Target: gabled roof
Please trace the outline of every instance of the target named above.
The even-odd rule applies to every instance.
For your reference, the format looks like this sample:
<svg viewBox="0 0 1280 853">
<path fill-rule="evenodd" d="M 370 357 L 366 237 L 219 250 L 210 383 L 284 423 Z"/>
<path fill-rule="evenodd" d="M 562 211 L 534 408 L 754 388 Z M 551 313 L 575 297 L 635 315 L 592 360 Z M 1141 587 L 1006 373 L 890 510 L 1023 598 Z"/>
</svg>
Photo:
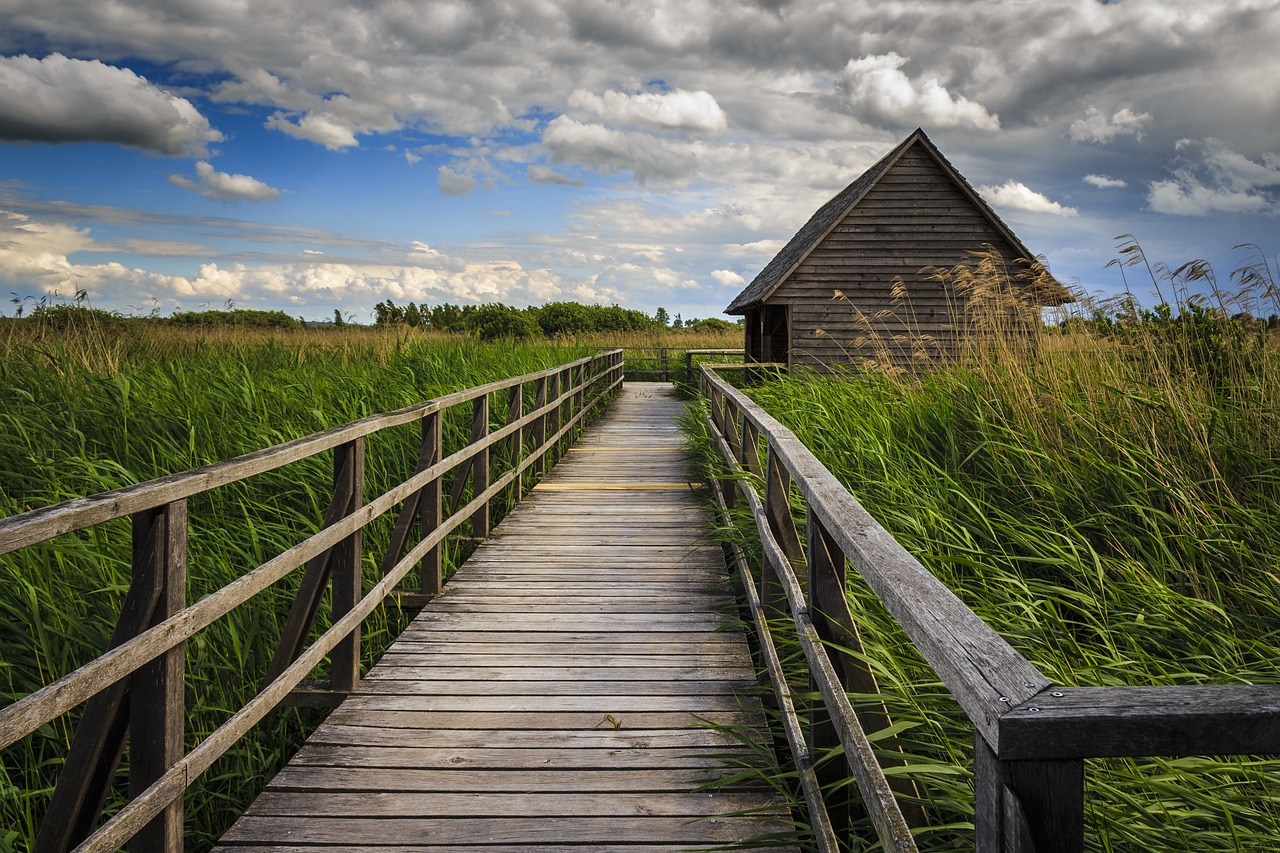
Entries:
<svg viewBox="0 0 1280 853">
<path fill-rule="evenodd" d="M 741 314 L 767 300 L 773 293 L 897 162 L 906 151 L 917 145 L 937 162 L 943 171 L 1022 258 L 1033 259 L 1032 254 L 941 153 L 922 130 L 917 128 L 914 132 L 852 183 L 820 208 L 726 309 L 726 313 Z"/>
</svg>

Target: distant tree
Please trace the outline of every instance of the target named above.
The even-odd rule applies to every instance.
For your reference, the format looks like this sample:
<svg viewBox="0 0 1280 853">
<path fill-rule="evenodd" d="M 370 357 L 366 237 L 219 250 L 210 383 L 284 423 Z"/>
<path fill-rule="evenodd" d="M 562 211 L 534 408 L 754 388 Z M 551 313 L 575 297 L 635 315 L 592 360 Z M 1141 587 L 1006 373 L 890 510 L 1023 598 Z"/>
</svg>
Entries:
<svg viewBox="0 0 1280 853">
<path fill-rule="evenodd" d="M 658 307 L 654 316 L 655 321 L 664 328 L 670 326 L 670 316 L 664 307 Z"/>
<path fill-rule="evenodd" d="M 484 341 L 508 338 L 526 338 L 537 334 L 540 330 L 527 313 L 518 309 L 499 303 L 491 303 L 479 307 L 468 313 L 465 319 L 465 328 L 474 332 Z"/>
<path fill-rule="evenodd" d="M 704 318 L 706 319 L 692 320 L 685 325 L 685 328 L 700 332 L 713 333 L 729 332 L 738 329 L 737 324 L 731 322 L 720 318 Z"/>
<path fill-rule="evenodd" d="M 671 326 L 674 329 L 678 329 L 683 328 L 683 321 L 680 313 L 677 312 Z"/>
<path fill-rule="evenodd" d="M 335 327 L 341 327 L 345 325 L 345 322 L 340 309 L 334 308 L 334 318 L 333 323 Z"/>
<path fill-rule="evenodd" d="M 404 322 L 411 327 L 417 327 L 423 325 L 424 321 L 423 313 L 414 302 L 410 302 L 406 307 L 404 313 Z"/>
<path fill-rule="evenodd" d="M 535 311 L 536 321 L 543 334 L 549 337 L 562 336 L 570 336 L 593 331 L 596 327 L 592 313 L 587 307 L 575 302 L 557 302 L 546 304 Z"/>
</svg>

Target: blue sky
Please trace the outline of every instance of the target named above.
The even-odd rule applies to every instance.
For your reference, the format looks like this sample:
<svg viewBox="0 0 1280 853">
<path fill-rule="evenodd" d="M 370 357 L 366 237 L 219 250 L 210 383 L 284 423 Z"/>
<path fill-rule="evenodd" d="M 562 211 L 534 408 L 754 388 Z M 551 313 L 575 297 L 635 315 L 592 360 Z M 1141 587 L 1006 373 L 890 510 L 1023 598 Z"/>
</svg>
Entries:
<svg viewBox="0 0 1280 853">
<path fill-rule="evenodd" d="M 1121 290 L 1115 236 L 1133 233 L 1151 258 L 1172 266 L 1205 257 L 1225 284 L 1256 243 L 1271 262 L 1280 250 L 1280 1 L 904 0 L 894 3 L 799 0 L 476 0 L 469 2 L 402 0 L 0 0 L 0 294 L 21 299 L 86 290 L 97 307 L 131 313 L 225 306 L 279 309 L 314 320 L 340 312 L 367 323 L 377 301 L 529 304 L 564 299 L 715 317 L 817 208 L 919 125 L 1058 277 L 1104 297 Z M 1150 283 L 1131 272 L 1130 283 L 1146 299 Z"/>
</svg>

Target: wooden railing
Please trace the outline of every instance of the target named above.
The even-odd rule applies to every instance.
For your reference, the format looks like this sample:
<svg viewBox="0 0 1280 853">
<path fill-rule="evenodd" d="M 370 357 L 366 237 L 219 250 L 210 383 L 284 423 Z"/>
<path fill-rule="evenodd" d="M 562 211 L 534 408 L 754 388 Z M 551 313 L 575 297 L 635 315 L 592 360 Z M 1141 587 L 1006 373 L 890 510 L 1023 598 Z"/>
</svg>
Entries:
<svg viewBox="0 0 1280 853">
<path fill-rule="evenodd" d="M 631 381 L 673 381 L 679 379 L 692 386 L 696 380 L 694 356 L 713 356 L 717 357 L 743 354 L 742 348 L 718 349 L 684 349 L 677 347 L 626 347 L 624 351 L 624 367 L 627 379 Z"/>
<path fill-rule="evenodd" d="M 37 851 L 116 851 L 128 840 L 130 851 L 181 851 L 184 790 L 272 709 L 285 702 L 329 705 L 359 683 L 360 623 L 390 595 L 422 602 L 439 592 L 443 584 L 441 546 L 447 536 L 469 520 L 474 537 L 489 533 L 491 502 L 504 493 L 519 501 L 530 469 L 538 475 L 557 460 L 585 415 L 607 400 L 622 381 L 622 351 L 612 350 L 547 370 L 483 385 L 209 466 L 0 520 L 0 555 L 115 519 L 132 518 L 133 577 L 107 653 L 0 711 L 0 750 L 83 703 L 87 703 L 36 844 Z M 192 605 L 186 605 L 187 502 L 191 497 L 333 450 L 334 492 L 320 531 Z M 184 642 L 305 564 L 304 575 L 263 689 L 215 731 L 184 754 Z M 420 422 L 422 448 L 413 475 L 370 502 L 363 498 L 365 439 L 383 429 Z M 362 596 L 361 531 L 399 504 L 400 511 L 382 562 L 381 578 Z M 463 448 L 442 459 L 443 421 L 448 409 L 471 404 L 471 438 Z M 127 738 L 130 752 L 130 803 L 97 828 Z M 330 578 L 332 625 L 308 646 L 305 641 Z M 328 688 L 297 692 L 298 686 L 327 655 L 331 666 Z M 395 587 L 419 563 L 421 588 L 405 595 Z M 490 430 L 490 401 L 496 397 L 506 406 L 505 424 Z M 419 540 L 405 551 L 415 518 L 419 523 Z M 453 471 L 451 492 L 443 491 L 443 476 Z M 503 465 L 490 466 L 494 452 Z M 495 466 L 507 471 L 491 478 Z"/>
<path fill-rule="evenodd" d="M 717 495 L 725 510 L 742 500 L 755 519 L 763 554 L 759 593 L 740 550 L 736 555 L 805 795 L 820 850 L 836 851 L 836 839 L 849 831 L 838 803 L 826 799 L 811 756 L 830 747 L 842 745 L 848 769 L 885 849 L 916 850 L 909 828 L 916 818 L 899 804 L 866 735 L 890 724 L 882 703 L 853 707 L 845 694 L 878 695 L 846 598 L 847 565 L 874 591 L 974 724 L 975 833 L 977 851 L 1076 853 L 1084 847 L 1084 758 L 1280 753 L 1280 686 L 1068 687 L 1054 685 L 966 606 L 882 528 L 792 433 L 715 373 L 711 366 L 702 366 L 699 378 L 712 437 L 730 475 L 716 482 Z M 775 653 L 767 619 L 789 611 L 824 711 L 805 738 Z M 797 528 L 792 513 L 793 486 L 806 505 L 803 535 Z M 764 481 L 763 497 L 751 483 Z"/>
</svg>

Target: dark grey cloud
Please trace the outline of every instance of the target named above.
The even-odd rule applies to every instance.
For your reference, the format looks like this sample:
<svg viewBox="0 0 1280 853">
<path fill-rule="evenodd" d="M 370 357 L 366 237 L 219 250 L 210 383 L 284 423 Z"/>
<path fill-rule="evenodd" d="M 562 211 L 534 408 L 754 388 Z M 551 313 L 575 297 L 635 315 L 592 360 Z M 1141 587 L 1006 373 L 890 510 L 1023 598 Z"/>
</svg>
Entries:
<svg viewBox="0 0 1280 853">
<path fill-rule="evenodd" d="M 114 67 L 95 60 L 72 59 L 56 53 L 43 58 L 27 56 L 0 57 L 0 139 L 24 142 L 111 142 L 167 155 L 204 155 L 208 145 L 224 138 L 188 100 L 167 92 L 127 69 Z"/>
</svg>

